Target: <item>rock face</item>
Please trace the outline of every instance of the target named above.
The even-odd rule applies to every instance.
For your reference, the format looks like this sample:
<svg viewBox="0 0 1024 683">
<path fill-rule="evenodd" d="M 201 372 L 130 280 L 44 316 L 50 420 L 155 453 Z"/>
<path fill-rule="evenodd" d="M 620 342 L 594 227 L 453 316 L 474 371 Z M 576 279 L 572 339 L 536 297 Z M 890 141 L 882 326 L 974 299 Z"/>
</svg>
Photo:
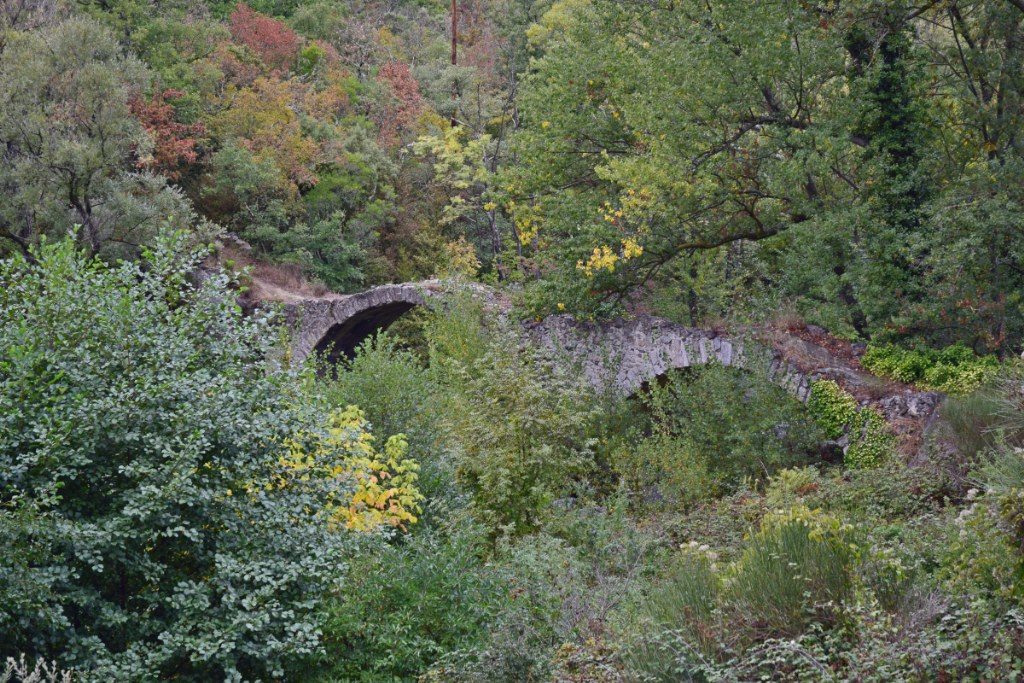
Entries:
<svg viewBox="0 0 1024 683">
<path fill-rule="evenodd" d="M 872 405 L 884 415 L 900 438 L 913 451 L 920 445 L 922 435 L 943 395 L 887 382 L 862 371 L 855 360 L 839 358 L 821 345 L 789 334 L 754 330 L 747 336 L 728 335 L 716 331 L 691 328 L 651 316 L 597 323 L 579 322 L 569 315 L 553 315 L 539 322 L 522 324 L 525 334 L 555 357 L 577 366 L 594 386 L 630 395 L 669 371 L 714 363 L 764 372 L 771 380 L 802 402 L 807 402 L 814 380 L 833 379 L 859 399 L 862 405 Z M 310 298 L 285 305 L 286 318 L 293 328 L 293 356 L 300 360 L 313 353 L 325 353 L 333 362 L 350 355 L 367 336 L 386 328 L 412 307 L 442 300 L 449 287 L 439 280 L 379 286 L 358 294 Z M 510 308 L 493 290 L 479 285 L 463 285 L 500 316 Z"/>
</svg>

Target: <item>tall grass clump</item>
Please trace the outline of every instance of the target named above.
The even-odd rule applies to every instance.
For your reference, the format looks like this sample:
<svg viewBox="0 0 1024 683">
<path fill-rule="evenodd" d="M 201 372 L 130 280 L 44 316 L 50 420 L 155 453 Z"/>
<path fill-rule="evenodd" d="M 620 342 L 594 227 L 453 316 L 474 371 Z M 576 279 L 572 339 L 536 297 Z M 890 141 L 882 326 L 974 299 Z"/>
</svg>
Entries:
<svg viewBox="0 0 1024 683">
<path fill-rule="evenodd" d="M 792 636 L 803 631 L 812 621 L 831 627 L 839 621 L 844 603 L 851 597 L 854 584 L 855 547 L 848 540 L 849 530 L 836 519 L 804 507 L 796 507 L 787 512 L 767 516 L 758 532 L 752 536 L 747 547 L 734 568 L 728 590 L 731 611 L 753 639 Z"/>
</svg>

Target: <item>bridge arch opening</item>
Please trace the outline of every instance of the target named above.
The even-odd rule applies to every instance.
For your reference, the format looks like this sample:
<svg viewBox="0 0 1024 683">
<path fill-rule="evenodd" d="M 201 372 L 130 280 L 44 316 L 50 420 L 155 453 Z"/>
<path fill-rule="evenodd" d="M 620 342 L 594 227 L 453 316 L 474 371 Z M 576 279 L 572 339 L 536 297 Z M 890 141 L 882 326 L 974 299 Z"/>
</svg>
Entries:
<svg viewBox="0 0 1024 683">
<path fill-rule="evenodd" d="M 352 358 L 358 346 L 371 336 L 385 330 L 403 315 L 419 304 L 406 301 L 396 301 L 362 310 L 341 322 L 330 326 L 314 347 L 314 353 L 333 365 Z"/>
</svg>

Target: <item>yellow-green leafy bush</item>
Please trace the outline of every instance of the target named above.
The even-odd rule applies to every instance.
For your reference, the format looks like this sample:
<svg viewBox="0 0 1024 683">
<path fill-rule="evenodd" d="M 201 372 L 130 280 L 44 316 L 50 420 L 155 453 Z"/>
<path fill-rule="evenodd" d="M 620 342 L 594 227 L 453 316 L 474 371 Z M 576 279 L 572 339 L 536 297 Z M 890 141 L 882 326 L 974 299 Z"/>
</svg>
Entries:
<svg viewBox="0 0 1024 683">
<path fill-rule="evenodd" d="M 881 414 L 871 407 L 860 407 L 855 398 L 831 380 L 820 380 L 813 384 L 807 406 L 812 416 L 830 438 L 837 439 L 845 434 L 849 435 L 850 442 L 845 454 L 844 461 L 847 466 L 855 468 L 876 467 L 887 459 L 895 447 L 895 438 Z"/>
<path fill-rule="evenodd" d="M 325 477 L 349 482 L 352 488 L 350 495 L 340 496 L 329 503 L 332 520 L 346 528 L 358 531 L 371 531 L 386 526 L 403 529 L 416 522 L 423 496 L 417 488 L 419 464 L 407 456 L 408 444 L 403 434 L 395 435 L 387 440 L 381 452 L 373 446 L 374 438 L 363 413 L 359 408 L 351 405 L 331 413 L 326 431 L 302 442 L 289 443 L 289 453 L 282 463 L 300 477 Z"/>
<path fill-rule="evenodd" d="M 978 356 L 965 346 L 958 344 L 939 350 L 926 348 L 920 349 L 904 349 L 893 345 L 869 346 L 861 361 L 863 366 L 872 372 L 901 382 L 913 384 L 955 395 L 968 394 L 993 379 L 999 368 L 999 363 L 995 356 Z"/>
</svg>

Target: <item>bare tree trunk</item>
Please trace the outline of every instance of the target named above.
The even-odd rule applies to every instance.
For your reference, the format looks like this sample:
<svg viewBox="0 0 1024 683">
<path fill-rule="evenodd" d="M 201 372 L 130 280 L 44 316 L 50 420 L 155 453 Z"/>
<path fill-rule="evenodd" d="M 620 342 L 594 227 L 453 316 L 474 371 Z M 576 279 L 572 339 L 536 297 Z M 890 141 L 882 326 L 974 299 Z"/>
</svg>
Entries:
<svg viewBox="0 0 1024 683">
<path fill-rule="evenodd" d="M 458 0 L 451 0 L 451 50 L 450 61 L 452 66 L 457 66 L 458 15 Z M 453 104 L 453 109 L 451 117 L 451 124 L 453 128 L 458 125 L 457 118 L 458 84 L 453 74 L 452 96 Z"/>
</svg>

